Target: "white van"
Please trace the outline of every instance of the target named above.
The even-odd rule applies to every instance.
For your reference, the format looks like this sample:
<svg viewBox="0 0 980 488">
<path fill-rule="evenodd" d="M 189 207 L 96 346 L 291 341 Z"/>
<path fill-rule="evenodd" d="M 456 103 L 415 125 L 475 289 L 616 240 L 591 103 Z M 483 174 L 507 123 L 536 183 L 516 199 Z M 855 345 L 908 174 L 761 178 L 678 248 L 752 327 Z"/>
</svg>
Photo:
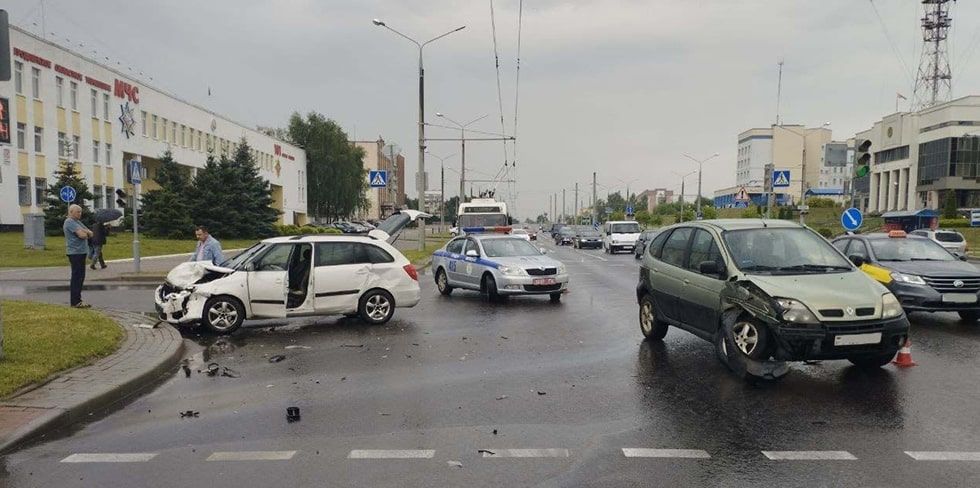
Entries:
<svg viewBox="0 0 980 488">
<path fill-rule="evenodd" d="M 604 224 L 603 233 L 603 250 L 607 253 L 614 253 L 618 251 L 626 251 L 633 252 L 640 234 L 641 230 L 639 223 L 635 221 L 609 221 Z"/>
</svg>

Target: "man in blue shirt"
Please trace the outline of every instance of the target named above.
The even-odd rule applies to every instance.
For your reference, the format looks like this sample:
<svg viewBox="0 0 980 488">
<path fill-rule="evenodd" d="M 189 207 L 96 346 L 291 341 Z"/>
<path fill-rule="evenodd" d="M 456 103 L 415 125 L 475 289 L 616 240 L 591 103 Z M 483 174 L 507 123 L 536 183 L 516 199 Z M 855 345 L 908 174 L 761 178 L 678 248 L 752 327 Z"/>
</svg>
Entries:
<svg viewBox="0 0 980 488">
<path fill-rule="evenodd" d="M 85 277 L 85 269 L 86 259 L 89 251 L 88 240 L 93 236 L 93 232 L 86 227 L 80 220 L 82 213 L 82 208 L 76 204 L 71 204 L 68 210 L 68 215 L 63 224 L 63 230 L 66 241 L 66 253 L 71 267 L 70 290 L 70 306 L 77 308 L 90 308 L 90 305 L 81 300 L 81 293 Z"/>
<path fill-rule="evenodd" d="M 195 233 L 198 243 L 195 252 L 190 256 L 190 261 L 208 261 L 216 265 L 220 265 L 224 260 L 220 243 L 219 241 L 210 235 L 207 227 L 202 225 L 196 228 Z"/>
</svg>

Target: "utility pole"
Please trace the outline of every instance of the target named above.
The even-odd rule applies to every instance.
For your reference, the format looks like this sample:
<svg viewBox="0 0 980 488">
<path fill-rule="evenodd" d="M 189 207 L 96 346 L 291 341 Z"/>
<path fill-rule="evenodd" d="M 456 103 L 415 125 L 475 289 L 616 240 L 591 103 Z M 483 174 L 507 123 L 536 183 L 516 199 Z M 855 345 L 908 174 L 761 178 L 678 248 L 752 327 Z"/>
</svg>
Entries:
<svg viewBox="0 0 980 488">
<path fill-rule="evenodd" d="M 682 178 L 681 192 L 679 200 L 680 205 L 679 208 L 678 218 L 678 222 L 683 222 L 683 212 L 684 200 L 685 184 L 685 180 L 686 179 Z"/>
<path fill-rule="evenodd" d="M 446 210 L 444 193 L 445 189 L 445 172 L 444 162 L 441 166 L 441 174 L 440 197 L 441 201 L 440 212 L 440 232 L 442 232 L 445 227 L 445 212 Z"/>
<path fill-rule="evenodd" d="M 597 221 L 597 214 L 598 216 L 597 207 L 597 200 L 596 187 L 597 183 L 596 181 L 597 173 L 593 171 L 593 185 L 592 183 L 593 188 L 592 209 L 592 222 L 593 228 Z"/>
<path fill-rule="evenodd" d="M 575 198 L 575 206 L 573 210 L 574 212 L 575 224 L 577 225 L 579 223 L 578 218 L 578 214 L 580 207 L 579 208 L 578 188 L 578 184 L 576 181 L 574 190 Z"/>
<path fill-rule="evenodd" d="M 561 211 L 562 218 L 562 222 L 566 224 L 567 216 L 566 195 L 566 191 L 563 187 L 562 192 L 562 213 Z"/>
</svg>

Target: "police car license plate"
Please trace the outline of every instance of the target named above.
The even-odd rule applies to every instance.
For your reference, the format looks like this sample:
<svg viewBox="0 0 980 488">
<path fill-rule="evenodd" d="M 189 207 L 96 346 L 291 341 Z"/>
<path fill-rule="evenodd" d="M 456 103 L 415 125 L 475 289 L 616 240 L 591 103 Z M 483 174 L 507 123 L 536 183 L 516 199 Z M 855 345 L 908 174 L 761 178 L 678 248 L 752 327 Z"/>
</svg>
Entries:
<svg viewBox="0 0 980 488">
<path fill-rule="evenodd" d="M 977 303 L 977 295 L 973 294 L 963 293 L 948 293 L 942 295 L 942 302 L 947 303 Z"/>
<path fill-rule="evenodd" d="M 880 331 L 875 333 L 841 335 L 834 336 L 834 345 L 837 346 L 862 345 L 867 344 L 876 344 L 881 342 L 882 335 Z"/>
<path fill-rule="evenodd" d="M 556 284 L 556 280 L 553 278 L 537 278 L 532 280 L 532 284 L 535 285 L 552 285 Z"/>
</svg>

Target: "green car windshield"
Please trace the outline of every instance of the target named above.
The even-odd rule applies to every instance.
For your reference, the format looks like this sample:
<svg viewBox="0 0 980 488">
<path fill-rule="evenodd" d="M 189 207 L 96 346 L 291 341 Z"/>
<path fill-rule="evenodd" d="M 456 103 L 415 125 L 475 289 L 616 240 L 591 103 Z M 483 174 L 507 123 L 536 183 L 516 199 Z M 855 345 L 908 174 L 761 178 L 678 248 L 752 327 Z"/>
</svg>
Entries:
<svg viewBox="0 0 980 488">
<path fill-rule="evenodd" d="M 788 274 L 823 273 L 849 271 L 854 267 L 834 249 L 828 242 L 818 235 L 806 229 L 800 228 L 760 228 L 723 232 L 723 238 L 736 266 L 744 273 Z"/>
</svg>

